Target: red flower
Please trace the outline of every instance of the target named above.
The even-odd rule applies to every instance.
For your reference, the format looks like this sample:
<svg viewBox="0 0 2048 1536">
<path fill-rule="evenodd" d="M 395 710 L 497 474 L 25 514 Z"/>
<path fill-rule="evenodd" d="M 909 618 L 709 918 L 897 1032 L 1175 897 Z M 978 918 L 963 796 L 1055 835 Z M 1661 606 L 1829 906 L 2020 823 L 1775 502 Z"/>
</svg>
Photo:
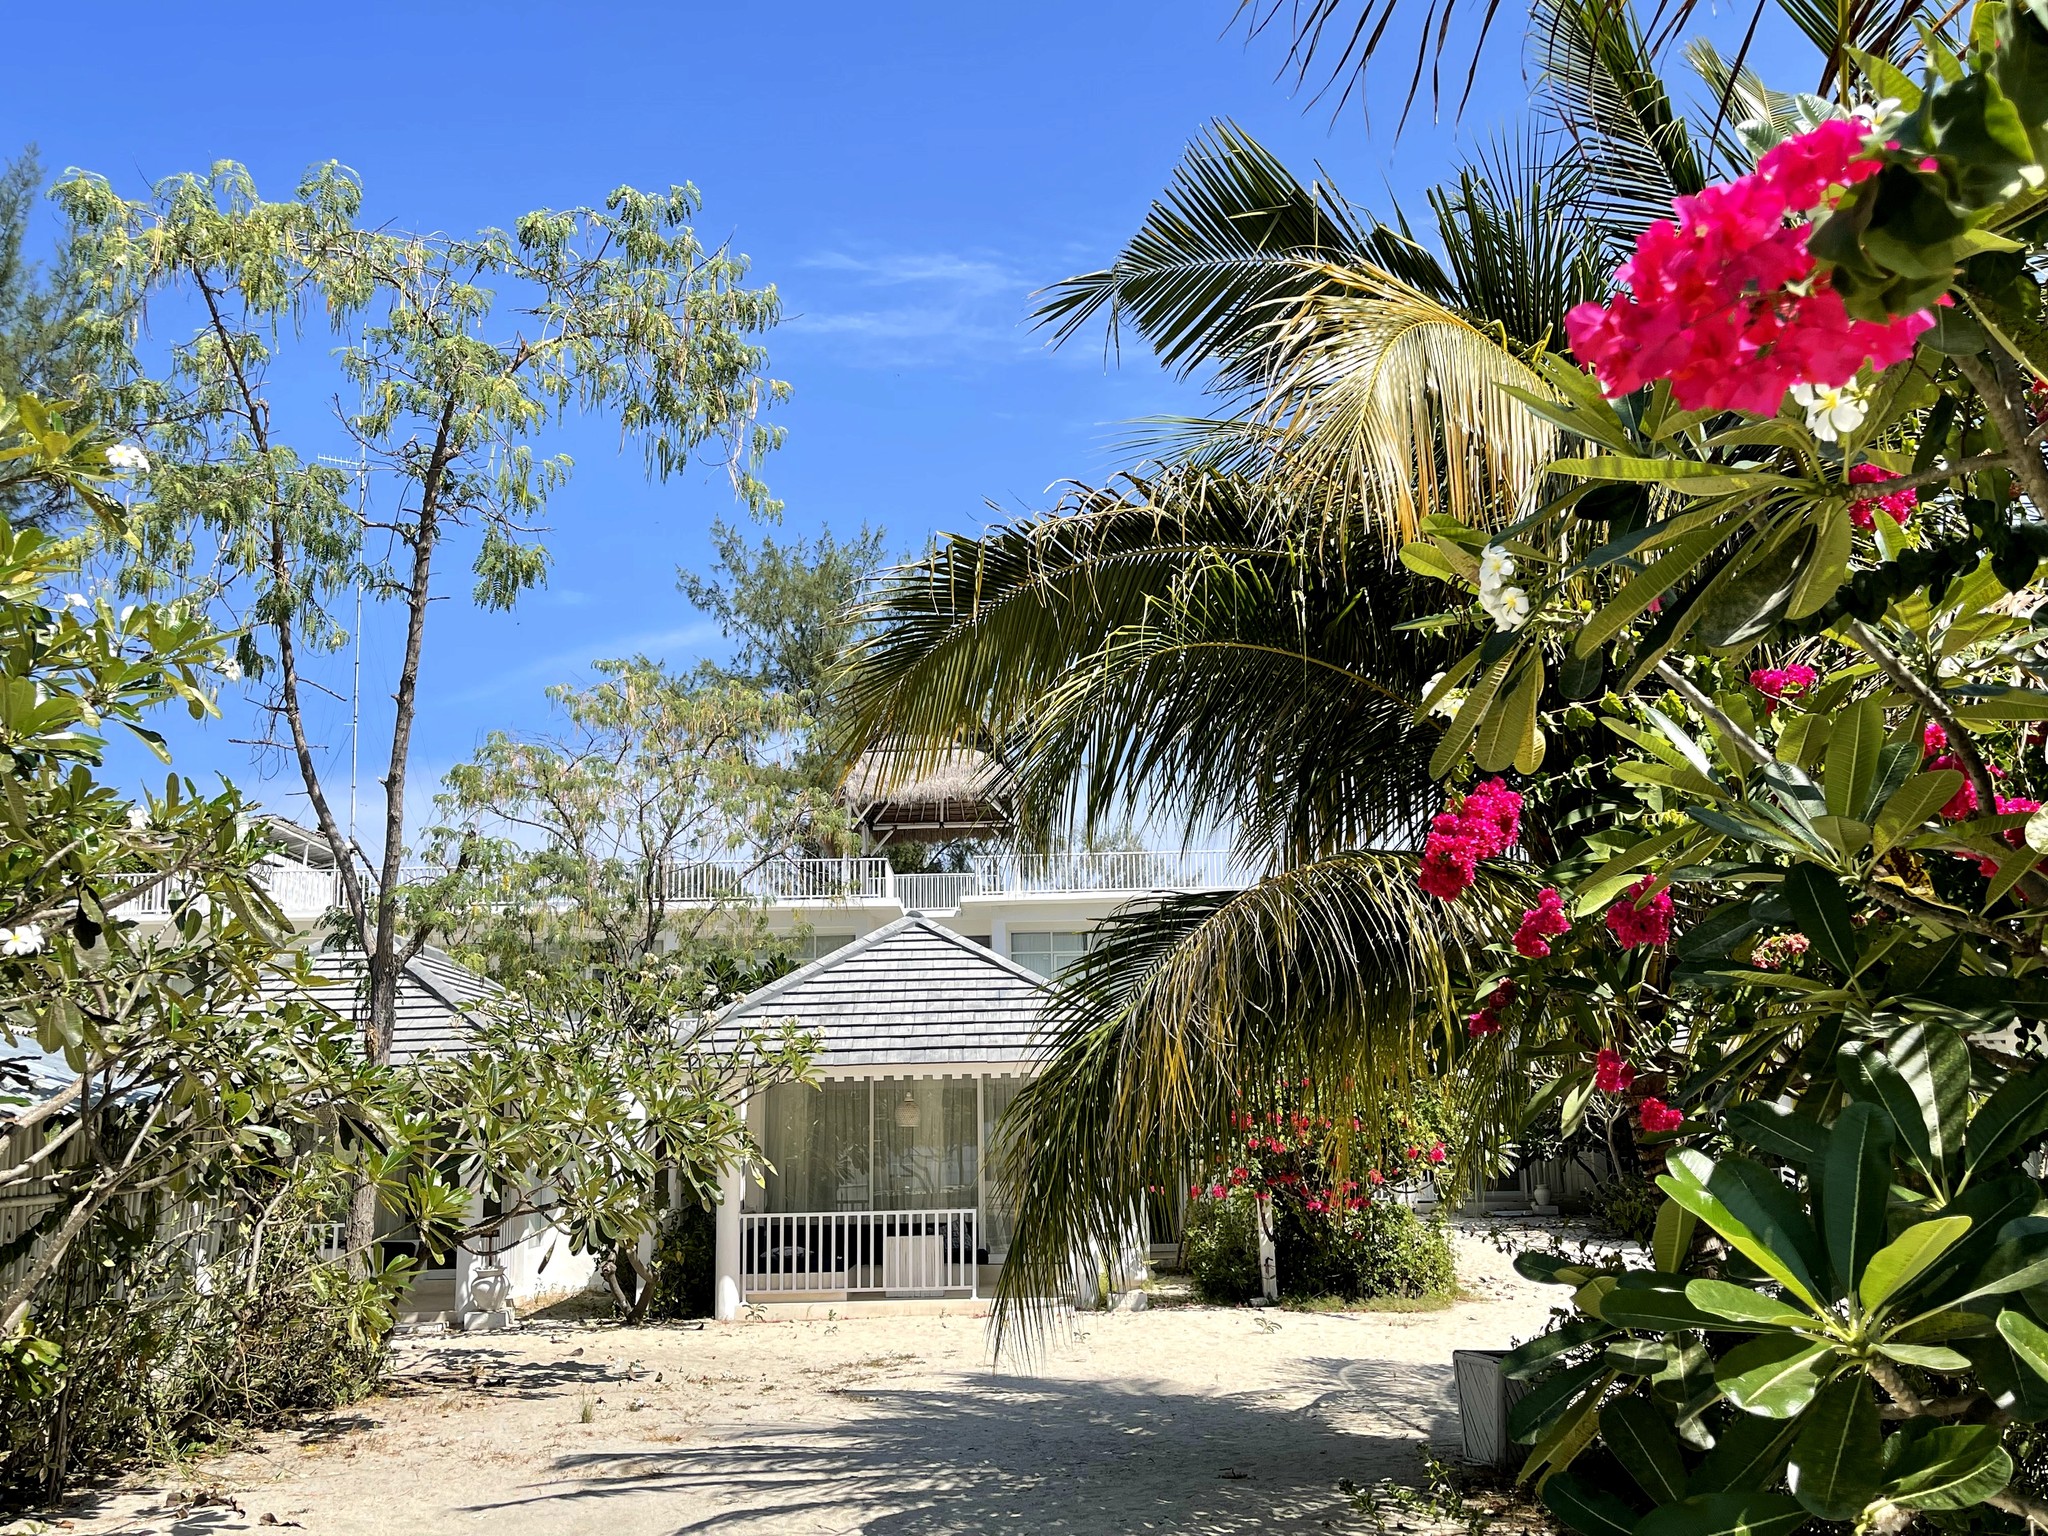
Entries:
<svg viewBox="0 0 2048 1536">
<path fill-rule="evenodd" d="M 1818 680 L 1818 674 L 1809 666 L 1796 664 L 1782 668 L 1752 670 L 1750 677 L 1751 685 L 1765 696 L 1767 713 L 1774 711 L 1778 702 L 1785 697 L 1794 697 L 1811 689 Z"/>
<path fill-rule="evenodd" d="M 1620 397 L 1659 379 L 1669 379 L 1680 409 L 1738 409 L 1765 416 L 1774 415 L 1788 388 L 1799 383 L 1839 384 L 1852 379 L 1866 359 L 1881 370 L 1911 357 L 1916 337 L 1934 324 L 1927 311 L 1878 323 L 1852 320 L 1827 275 L 1816 275 L 1804 216 L 1828 205 L 1833 188 L 1849 186 L 1880 171 L 1856 121 L 1831 120 L 1766 152 L 1754 173 L 1673 201 L 1674 220 L 1658 220 L 1640 235 L 1633 255 L 1614 274 L 1624 289 L 1604 305 L 1580 304 L 1565 316 L 1572 351 L 1596 374 L 1609 397 Z"/>
<path fill-rule="evenodd" d="M 1424 848 L 1418 880 L 1421 890 L 1446 901 L 1454 900 L 1474 881 L 1478 861 L 1507 851 L 1518 838 L 1522 796 L 1509 789 L 1500 778 L 1492 778 L 1476 786 L 1452 807 L 1434 817 Z"/>
<path fill-rule="evenodd" d="M 1636 1070 L 1612 1049 L 1602 1048 L 1596 1056 L 1594 1086 L 1600 1092 L 1612 1094 L 1625 1093 L 1632 1085 Z"/>
<path fill-rule="evenodd" d="M 1247 1177 L 1247 1170 L 1241 1166 L 1230 1169 L 1230 1182 L 1234 1184 L 1242 1184 Z"/>
<path fill-rule="evenodd" d="M 1202 1197 L 1204 1190 L 1203 1186 L 1199 1184 L 1190 1185 L 1189 1194 L 1191 1198 L 1198 1198 Z"/>
<path fill-rule="evenodd" d="M 1552 952 L 1548 939 L 1569 932 L 1572 921 L 1564 913 L 1561 895 L 1555 888 L 1546 887 L 1539 894 L 1537 907 L 1524 911 L 1513 941 L 1517 953 L 1526 958 L 1544 958 Z"/>
<path fill-rule="evenodd" d="M 1376 1186 L 1384 1183 L 1384 1175 L 1377 1169 L 1371 1169 L 1367 1175 L 1367 1181 L 1371 1184 Z"/>
<path fill-rule="evenodd" d="M 1409 1146 L 1404 1149 L 1404 1155 L 1411 1160 L 1417 1159 L 1421 1154 L 1421 1148 L 1414 1146 Z"/>
<path fill-rule="evenodd" d="M 1468 1035 L 1473 1038 L 1481 1038 L 1498 1032 L 1501 1026 L 1498 1018 L 1491 1008 L 1483 1008 L 1468 1016 Z"/>
<path fill-rule="evenodd" d="M 1646 875 L 1632 886 L 1607 909 L 1604 922 L 1624 950 L 1644 946 L 1660 947 L 1669 942 L 1673 904 L 1668 889 L 1659 891 L 1645 903 L 1640 900 L 1654 882 L 1654 876 Z"/>
<path fill-rule="evenodd" d="M 1443 1143 L 1439 1142 L 1430 1147 L 1428 1155 L 1431 1163 L 1441 1165 L 1447 1161 L 1447 1152 Z"/>
<path fill-rule="evenodd" d="M 1928 721 L 1923 728 L 1923 756 L 1946 753 L 1949 743 L 1945 729 L 1939 722 Z"/>
<path fill-rule="evenodd" d="M 1903 527 L 1919 504 L 1917 490 L 1911 487 L 1885 495 L 1858 498 L 1851 501 L 1848 509 L 1852 522 L 1856 527 L 1869 530 L 1874 528 L 1874 512 L 1881 510 Z M 1848 473 L 1847 480 L 1851 485 L 1873 485 L 1903 478 L 1899 473 L 1868 463 L 1855 465 Z"/>
<path fill-rule="evenodd" d="M 1639 1106 L 1639 1123 L 1647 1134 L 1660 1134 L 1677 1129 L 1683 1122 L 1685 1117 L 1682 1111 L 1668 1105 L 1656 1097 L 1646 1097 Z"/>
<path fill-rule="evenodd" d="M 1226 1186 L 1219 1182 L 1211 1185 L 1209 1192 L 1212 1198 L 1221 1199 L 1226 1197 L 1227 1191 Z"/>
</svg>

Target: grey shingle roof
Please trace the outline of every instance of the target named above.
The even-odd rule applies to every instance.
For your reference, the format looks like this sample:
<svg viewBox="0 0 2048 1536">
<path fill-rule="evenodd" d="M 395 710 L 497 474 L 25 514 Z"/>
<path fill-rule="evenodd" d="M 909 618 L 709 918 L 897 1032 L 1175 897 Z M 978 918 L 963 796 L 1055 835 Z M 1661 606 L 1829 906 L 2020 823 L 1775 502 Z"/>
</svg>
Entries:
<svg viewBox="0 0 2048 1536">
<path fill-rule="evenodd" d="M 917 916 L 908 916 L 826 955 L 741 1000 L 727 1012 L 722 1033 L 729 1040 L 738 1026 L 773 1027 L 787 1021 L 822 1034 L 820 1064 L 843 1066 L 1026 1060 L 1036 1054 L 1048 988 L 1039 977 L 988 949 Z"/>
<path fill-rule="evenodd" d="M 465 1048 L 470 1026 L 468 1010 L 500 993 L 499 986 L 465 967 L 437 949 L 427 948 L 412 960 L 401 979 L 394 1017 L 393 1062 L 403 1063 L 429 1053 L 441 1056 L 460 1054 Z M 311 955 L 311 970 L 337 984 L 307 991 L 307 995 L 360 1025 L 367 1007 L 365 957 L 360 950 L 343 950 Z M 297 991 L 290 983 L 272 977 L 264 983 L 266 996 L 280 999 Z"/>
</svg>

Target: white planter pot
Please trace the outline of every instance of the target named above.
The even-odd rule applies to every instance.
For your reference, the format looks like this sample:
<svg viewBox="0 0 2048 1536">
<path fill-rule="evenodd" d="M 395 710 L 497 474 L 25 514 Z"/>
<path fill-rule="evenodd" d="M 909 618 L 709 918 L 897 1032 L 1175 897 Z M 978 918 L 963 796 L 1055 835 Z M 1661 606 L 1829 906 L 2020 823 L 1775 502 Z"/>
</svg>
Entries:
<svg viewBox="0 0 2048 1536">
<path fill-rule="evenodd" d="M 1468 1463 L 1513 1471 L 1527 1454 L 1524 1448 L 1513 1444 L 1508 1435 L 1508 1411 L 1528 1390 L 1528 1383 L 1508 1380 L 1501 1374 L 1500 1363 L 1508 1352 L 1499 1350 L 1457 1350 L 1453 1352 L 1453 1368 L 1459 1408 L 1462 1457 Z"/>
</svg>

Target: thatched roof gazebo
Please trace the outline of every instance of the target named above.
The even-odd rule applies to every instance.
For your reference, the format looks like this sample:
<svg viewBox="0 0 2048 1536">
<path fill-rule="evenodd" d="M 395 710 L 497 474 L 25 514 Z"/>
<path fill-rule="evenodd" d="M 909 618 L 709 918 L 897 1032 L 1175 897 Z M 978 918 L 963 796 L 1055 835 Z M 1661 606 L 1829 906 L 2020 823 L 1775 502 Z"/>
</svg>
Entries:
<svg viewBox="0 0 2048 1536">
<path fill-rule="evenodd" d="M 1010 834 L 1014 827 L 1014 789 L 1009 773 L 987 755 L 973 748 L 954 748 L 937 755 L 884 744 L 865 750 L 849 769 L 841 785 L 840 798 L 853 817 L 867 846 L 883 846 L 893 842 L 929 842 Z"/>
</svg>

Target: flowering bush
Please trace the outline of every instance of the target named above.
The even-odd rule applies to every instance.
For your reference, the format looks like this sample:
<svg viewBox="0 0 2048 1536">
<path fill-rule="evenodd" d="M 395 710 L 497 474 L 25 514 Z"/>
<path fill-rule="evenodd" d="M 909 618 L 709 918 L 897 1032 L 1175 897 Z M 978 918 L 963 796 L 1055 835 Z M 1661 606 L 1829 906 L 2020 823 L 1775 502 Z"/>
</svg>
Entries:
<svg viewBox="0 0 2048 1536">
<path fill-rule="evenodd" d="M 1674 201 L 1675 221 L 1656 221 L 1645 232 L 1615 278 L 1626 290 L 1604 304 L 1581 304 L 1565 317 L 1572 351 L 1595 372 L 1609 396 L 1625 395 L 1654 381 L 1669 380 L 1673 397 L 1683 410 L 1740 410 L 1771 416 L 1795 385 L 1846 385 L 1867 361 L 1881 370 L 1910 358 L 1916 338 L 1935 323 L 1925 312 L 1874 322 L 1853 319 L 1808 247 L 1811 213 L 1825 210 L 1833 193 L 1878 174 L 1882 165 L 1868 153 L 1865 124 L 1838 118 L 1767 152 L 1755 173 Z M 1824 394 L 1809 405 L 1831 439 L 1861 424 L 1861 411 L 1844 412 L 1839 394 Z"/>
</svg>

